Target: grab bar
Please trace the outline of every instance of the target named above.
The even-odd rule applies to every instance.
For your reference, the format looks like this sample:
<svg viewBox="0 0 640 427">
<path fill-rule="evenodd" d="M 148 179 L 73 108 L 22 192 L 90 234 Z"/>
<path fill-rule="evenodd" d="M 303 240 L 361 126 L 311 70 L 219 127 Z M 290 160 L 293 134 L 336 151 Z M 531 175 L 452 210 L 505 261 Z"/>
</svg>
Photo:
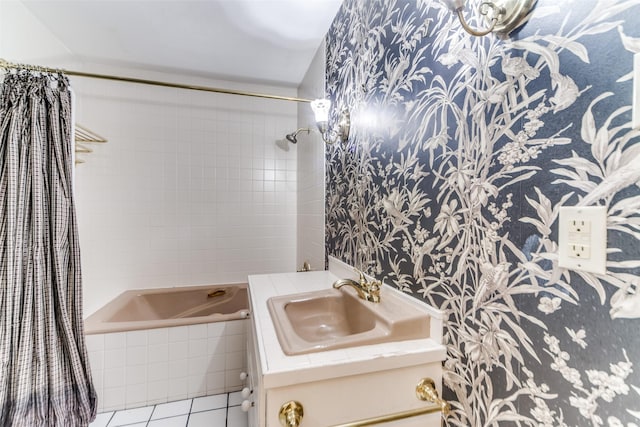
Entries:
<svg viewBox="0 0 640 427">
<path fill-rule="evenodd" d="M 361 427 L 384 423 L 422 415 L 425 415 L 440 412 L 444 415 L 448 415 L 450 411 L 450 404 L 440 398 L 435 387 L 435 382 L 429 378 L 423 378 L 416 387 L 416 396 L 421 400 L 431 402 L 437 404 L 428 407 L 409 410 L 392 414 L 375 417 L 348 423 L 335 425 L 331 427 Z"/>
<path fill-rule="evenodd" d="M 219 289 L 211 291 L 207 294 L 208 299 L 209 298 L 213 298 L 216 297 L 223 296 L 226 294 L 226 290 L 224 289 Z"/>
<path fill-rule="evenodd" d="M 435 405 L 427 408 L 422 408 L 410 410 L 393 414 L 370 418 L 363 420 L 331 426 L 334 427 L 360 427 L 384 423 L 412 417 L 440 412 L 441 408 Z"/>
</svg>

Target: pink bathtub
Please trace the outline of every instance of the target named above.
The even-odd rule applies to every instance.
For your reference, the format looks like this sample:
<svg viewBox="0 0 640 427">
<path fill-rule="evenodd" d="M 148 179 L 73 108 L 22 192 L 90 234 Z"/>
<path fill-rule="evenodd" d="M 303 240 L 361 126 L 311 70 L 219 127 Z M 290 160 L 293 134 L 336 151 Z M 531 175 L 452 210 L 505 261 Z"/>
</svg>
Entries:
<svg viewBox="0 0 640 427">
<path fill-rule="evenodd" d="M 100 309 L 85 320 L 85 335 L 180 326 L 247 318 L 248 312 L 247 283 L 239 284 L 198 286 L 136 290 L 126 291 Z"/>
</svg>

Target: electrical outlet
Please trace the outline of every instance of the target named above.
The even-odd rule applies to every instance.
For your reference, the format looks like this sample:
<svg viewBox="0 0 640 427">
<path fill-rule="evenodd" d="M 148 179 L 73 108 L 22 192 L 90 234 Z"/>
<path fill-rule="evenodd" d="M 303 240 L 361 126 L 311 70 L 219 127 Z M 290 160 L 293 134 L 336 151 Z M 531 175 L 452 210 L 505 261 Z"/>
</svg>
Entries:
<svg viewBox="0 0 640 427">
<path fill-rule="evenodd" d="M 569 233 L 590 233 L 591 221 L 585 219 L 581 219 L 575 218 L 569 221 Z"/>
<path fill-rule="evenodd" d="M 590 257 L 590 249 L 589 245 L 578 243 L 570 243 L 569 245 L 568 252 L 569 256 L 575 258 L 588 260 Z"/>
<path fill-rule="evenodd" d="M 561 207 L 559 211 L 558 266 L 579 271 L 584 271 L 601 274 L 606 274 L 606 218 L 607 212 L 605 207 L 597 206 L 593 207 Z"/>
</svg>

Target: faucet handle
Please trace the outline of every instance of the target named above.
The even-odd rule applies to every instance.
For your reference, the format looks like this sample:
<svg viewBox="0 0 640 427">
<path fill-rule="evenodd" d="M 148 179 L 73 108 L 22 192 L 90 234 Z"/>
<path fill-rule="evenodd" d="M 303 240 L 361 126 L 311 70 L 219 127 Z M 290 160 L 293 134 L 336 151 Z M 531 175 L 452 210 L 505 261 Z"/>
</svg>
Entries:
<svg viewBox="0 0 640 427">
<path fill-rule="evenodd" d="M 363 272 L 356 268 L 354 268 L 354 270 L 359 276 L 359 282 L 360 286 L 364 287 L 364 286 L 367 282 L 365 275 Z"/>
<path fill-rule="evenodd" d="M 368 294 L 369 292 L 372 303 L 373 302 L 380 302 L 380 295 L 382 283 L 381 281 L 374 281 L 369 284 Z"/>
</svg>

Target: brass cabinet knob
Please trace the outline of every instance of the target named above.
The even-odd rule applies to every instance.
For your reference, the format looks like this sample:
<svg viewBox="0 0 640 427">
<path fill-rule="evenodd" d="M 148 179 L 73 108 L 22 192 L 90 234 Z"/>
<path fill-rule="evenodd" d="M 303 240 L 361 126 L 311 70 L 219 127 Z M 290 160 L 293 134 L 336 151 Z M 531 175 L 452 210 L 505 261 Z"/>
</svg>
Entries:
<svg viewBox="0 0 640 427">
<path fill-rule="evenodd" d="M 296 401 L 289 401 L 282 405 L 279 412 L 279 421 L 283 427 L 296 427 L 300 426 L 304 414 L 302 404 Z"/>
<path fill-rule="evenodd" d="M 448 415 L 450 411 L 450 404 L 446 401 L 440 398 L 436 388 L 435 383 L 432 379 L 428 378 L 422 378 L 416 387 L 416 394 L 418 399 L 429 402 L 434 403 L 440 406 L 441 410 L 444 415 Z"/>
</svg>

